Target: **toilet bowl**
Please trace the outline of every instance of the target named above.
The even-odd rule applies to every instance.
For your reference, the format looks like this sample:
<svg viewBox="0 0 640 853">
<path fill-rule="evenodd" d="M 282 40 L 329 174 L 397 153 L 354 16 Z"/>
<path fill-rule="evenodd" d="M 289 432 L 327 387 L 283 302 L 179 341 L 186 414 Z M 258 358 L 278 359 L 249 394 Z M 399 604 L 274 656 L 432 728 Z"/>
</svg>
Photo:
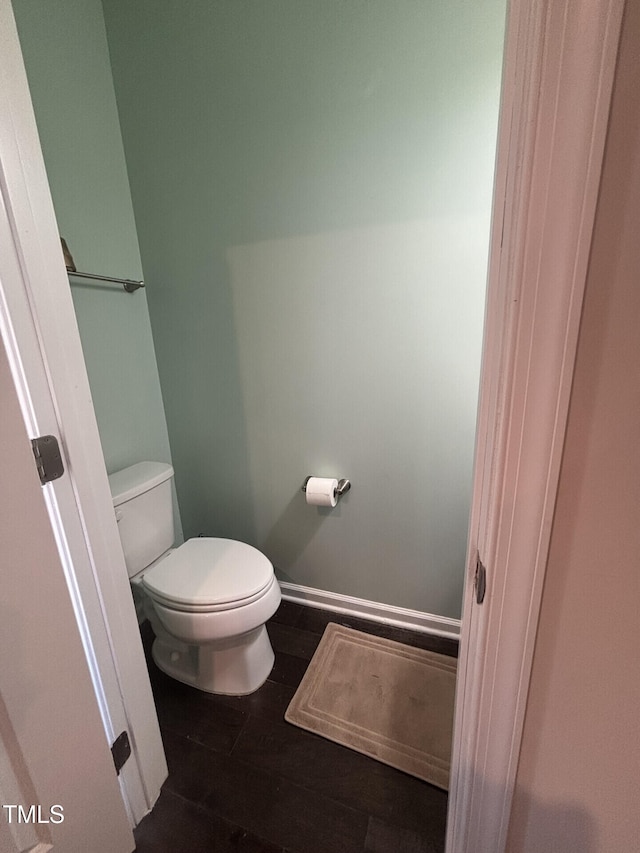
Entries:
<svg viewBox="0 0 640 853">
<path fill-rule="evenodd" d="M 159 668 L 172 677 L 206 692 L 239 695 L 251 693 L 263 684 L 272 669 L 274 657 L 265 624 L 278 608 L 282 596 L 271 563 L 260 551 L 247 544 L 228 539 L 203 537 L 189 540 L 174 550 L 170 483 L 173 472 L 171 466 L 162 463 L 142 462 L 114 474 L 109 477 L 117 521 L 131 583 L 156 634 L 151 654 Z"/>
<path fill-rule="evenodd" d="M 156 636 L 152 651 L 155 662 L 168 675 L 207 692 L 239 695 L 253 692 L 265 682 L 275 660 L 264 623 L 275 613 L 280 601 L 280 591 L 270 561 L 254 547 L 233 540 L 210 538 L 189 540 L 143 573 L 140 585 L 151 606 L 147 611 Z"/>
</svg>

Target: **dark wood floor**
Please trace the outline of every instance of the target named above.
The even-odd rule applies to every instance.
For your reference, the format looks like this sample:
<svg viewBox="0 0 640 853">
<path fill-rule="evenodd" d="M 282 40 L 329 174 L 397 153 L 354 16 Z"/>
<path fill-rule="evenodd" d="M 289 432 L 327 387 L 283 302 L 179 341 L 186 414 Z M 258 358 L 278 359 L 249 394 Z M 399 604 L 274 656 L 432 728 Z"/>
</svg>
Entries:
<svg viewBox="0 0 640 853">
<path fill-rule="evenodd" d="M 282 717 L 330 620 L 374 634 L 455 656 L 458 643 L 284 601 L 267 627 L 277 658 L 269 680 L 254 694 L 244 697 L 223 697 L 202 693 L 168 678 L 155 667 L 148 654 L 152 638 L 148 625 L 143 626 L 143 636 L 170 774 L 155 807 L 135 831 L 137 853 L 196 853 L 200 851 L 247 853 L 438 853 L 444 849 L 447 793 L 419 780 L 287 723 Z"/>
</svg>

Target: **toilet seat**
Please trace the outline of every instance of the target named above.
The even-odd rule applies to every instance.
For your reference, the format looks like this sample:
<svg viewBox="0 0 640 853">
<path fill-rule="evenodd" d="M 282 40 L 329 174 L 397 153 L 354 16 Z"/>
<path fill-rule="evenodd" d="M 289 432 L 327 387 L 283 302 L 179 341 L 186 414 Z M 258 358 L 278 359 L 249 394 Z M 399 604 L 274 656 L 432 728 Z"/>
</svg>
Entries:
<svg viewBox="0 0 640 853">
<path fill-rule="evenodd" d="M 204 613 L 233 609 L 250 604 L 265 596 L 276 581 L 272 565 L 266 556 L 251 546 L 234 540 L 204 537 L 189 540 L 172 552 L 167 557 L 145 572 L 142 582 L 144 589 L 154 601 L 168 608 L 187 612 Z"/>
</svg>

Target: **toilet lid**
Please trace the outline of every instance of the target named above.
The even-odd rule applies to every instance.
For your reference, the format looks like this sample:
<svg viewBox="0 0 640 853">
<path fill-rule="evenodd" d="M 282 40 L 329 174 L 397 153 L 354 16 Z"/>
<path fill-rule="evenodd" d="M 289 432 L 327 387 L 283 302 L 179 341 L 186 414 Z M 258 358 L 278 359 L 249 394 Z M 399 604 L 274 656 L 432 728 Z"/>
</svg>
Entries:
<svg viewBox="0 0 640 853">
<path fill-rule="evenodd" d="M 198 538 L 189 540 L 144 574 L 143 585 L 150 594 L 166 601 L 188 606 L 217 608 L 235 603 L 254 597 L 269 585 L 273 577 L 273 568 L 268 558 L 252 546 L 232 540 L 216 538 Z"/>
</svg>

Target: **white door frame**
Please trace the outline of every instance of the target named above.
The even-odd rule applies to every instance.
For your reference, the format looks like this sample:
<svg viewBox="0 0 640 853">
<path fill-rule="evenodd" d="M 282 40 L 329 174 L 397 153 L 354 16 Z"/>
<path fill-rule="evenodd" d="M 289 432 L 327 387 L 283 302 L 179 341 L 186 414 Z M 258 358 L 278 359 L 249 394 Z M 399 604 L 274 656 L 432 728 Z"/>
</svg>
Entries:
<svg viewBox="0 0 640 853">
<path fill-rule="evenodd" d="M 95 853 L 130 853 L 135 843 L 102 724 L 67 585 L 44 499 L 49 486 L 41 487 L 4 348 L 0 342 L 0 446 L 2 450 L 2 485 L 0 492 L 0 560 L 2 583 L 0 602 L 0 644 L 3 662 L 0 680 L 0 850 L 4 853 L 61 853 L 74 850 Z M 26 819 L 15 813 L 20 806 L 27 815 Z M 0 229 L 7 225 L 7 218 L 0 217 Z"/>
<path fill-rule="evenodd" d="M 51 433 L 59 438 L 65 469 L 64 477 L 44 487 L 44 497 L 61 558 L 107 739 L 111 742 L 124 730 L 128 731 L 133 753 L 118 777 L 132 826 L 138 823 L 154 804 L 168 772 L 112 503 L 70 290 L 10 0 L 0 0 L 0 328 L 29 438 Z M 113 367 L 118 369 L 116 352 Z"/>
<path fill-rule="evenodd" d="M 568 412 L 582 305 L 604 149 L 624 0 L 512 0 L 509 6 L 497 164 L 473 498 L 465 586 L 446 848 L 447 853 L 503 853 L 506 843 Z M 478 553 L 489 574 L 484 604 L 475 604 L 474 578 Z"/>
<path fill-rule="evenodd" d="M 511 0 L 507 33 L 475 474 L 463 616 L 446 853 L 501 853 L 505 845 L 554 506 L 621 19 L 623 0 Z M 46 429 L 36 415 L 43 390 L 31 361 L 41 359 L 69 474 L 56 487 L 50 513 L 78 600 L 77 611 L 97 687 L 104 689 L 102 708 L 108 729 L 119 715 L 143 741 L 150 728 L 154 743 L 157 728 L 139 644 L 133 636 L 137 631 L 113 516 L 84 363 L 9 0 L 0 0 L 0 144 L 1 188 L 22 269 L 22 283 L 0 281 L 2 328 L 30 436 Z M 146 775 L 162 780 L 156 750 L 148 744 L 152 772 L 140 767 L 137 808 L 153 802 L 153 790 L 143 788 Z M 477 550 L 490 572 L 484 605 L 473 604 L 473 577 Z"/>
</svg>

